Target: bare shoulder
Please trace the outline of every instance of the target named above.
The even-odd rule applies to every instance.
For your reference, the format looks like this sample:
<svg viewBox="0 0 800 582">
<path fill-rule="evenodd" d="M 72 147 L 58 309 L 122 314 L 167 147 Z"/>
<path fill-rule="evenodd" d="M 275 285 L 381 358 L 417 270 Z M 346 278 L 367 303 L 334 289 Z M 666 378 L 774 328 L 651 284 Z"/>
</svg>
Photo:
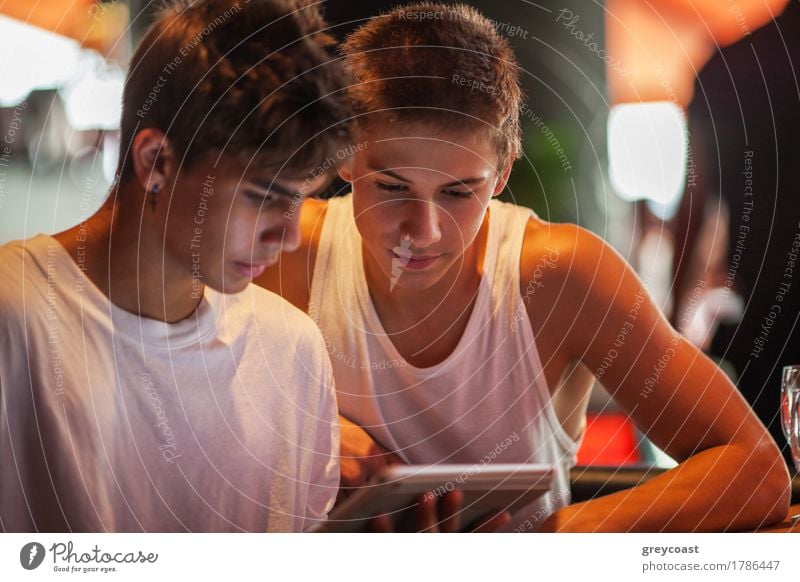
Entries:
<svg viewBox="0 0 800 582">
<path fill-rule="evenodd" d="M 582 353 L 593 339 L 604 335 L 606 328 L 611 329 L 632 305 L 646 306 L 652 320 L 658 319 L 660 314 L 650 301 L 643 301 L 643 297 L 647 295 L 643 284 L 623 257 L 600 237 L 585 228 L 569 223 L 556 224 L 533 218 L 528 223 L 520 261 L 520 284 L 532 325 L 557 336 L 559 345 L 573 344 L 567 351 Z M 588 335 L 585 330 L 594 330 Z"/>
<path fill-rule="evenodd" d="M 585 230 L 573 224 L 563 223 L 552 223 L 532 216 L 527 225 L 520 256 L 520 293 L 524 303 L 551 391 L 556 389 L 564 371 L 569 368 L 574 356 L 568 342 L 571 333 L 578 325 L 575 315 L 578 298 L 575 294 L 575 285 L 570 282 L 571 270 L 575 268 L 576 257 L 581 255 L 580 246 L 586 244 L 581 240 L 585 235 Z"/>
<path fill-rule="evenodd" d="M 533 288 L 544 290 L 546 286 L 562 300 L 569 300 L 573 307 L 588 300 L 592 296 L 600 297 L 609 293 L 620 293 L 620 285 L 638 281 L 624 258 L 600 237 L 585 228 L 569 223 L 552 223 L 536 218 L 531 218 L 527 226 L 520 261 L 521 284 L 523 292 L 533 283 Z"/>
<path fill-rule="evenodd" d="M 552 307 L 558 301 L 564 302 L 564 294 L 571 291 L 567 282 L 576 275 L 575 270 L 584 268 L 591 263 L 591 257 L 596 256 L 598 252 L 598 245 L 604 244 L 587 230 L 572 223 L 554 223 L 533 217 L 528 221 L 520 257 L 520 280 L 522 296 L 529 299 L 532 295 L 539 295 L 539 304 L 543 301 Z M 547 297 L 552 301 L 544 301 Z"/>
<path fill-rule="evenodd" d="M 310 296 L 310 292 L 317 252 L 318 244 L 324 221 L 327 208 L 327 204 L 324 200 L 314 199 L 306 199 L 302 205 L 299 222 L 300 234 L 300 244 L 297 250 L 287 253 L 281 253 L 278 263 L 264 272 L 254 283 L 281 296 L 303 311 L 307 311 Z"/>
<path fill-rule="evenodd" d="M 301 235 L 301 249 L 305 248 L 316 253 L 316 245 L 318 242 L 327 209 L 327 201 L 316 198 L 310 198 L 304 201 L 301 211 L 300 221 Z"/>
<path fill-rule="evenodd" d="M 0 278 L 4 282 L 0 287 L 0 322 L 4 322 L 20 313 L 25 285 L 22 274 L 26 272 L 24 265 L 26 257 L 24 246 L 20 242 L 17 241 L 0 246 Z M 36 294 L 29 293 L 30 299 L 36 298 Z M 34 270 L 29 267 L 28 272 Z"/>
<path fill-rule="evenodd" d="M 522 286 L 533 284 L 547 305 L 549 312 L 543 315 L 534 310 L 528 310 L 533 322 L 536 318 L 551 317 L 559 331 L 558 336 L 570 353 L 585 360 L 599 346 L 600 351 L 607 350 L 622 328 L 628 328 L 630 318 L 636 318 L 636 328 L 644 334 L 638 341 L 665 344 L 673 340 L 675 333 L 649 294 L 644 284 L 623 256 L 597 235 L 574 224 L 552 224 L 540 221 L 533 221 L 528 227 L 521 265 Z"/>
</svg>

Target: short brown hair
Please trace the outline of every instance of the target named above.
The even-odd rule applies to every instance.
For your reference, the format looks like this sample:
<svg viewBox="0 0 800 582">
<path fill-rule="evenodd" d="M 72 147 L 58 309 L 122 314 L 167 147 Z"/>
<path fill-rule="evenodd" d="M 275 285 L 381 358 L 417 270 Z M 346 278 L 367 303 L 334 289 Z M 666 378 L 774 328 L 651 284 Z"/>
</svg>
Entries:
<svg viewBox="0 0 800 582">
<path fill-rule="evenodd" d="M 128 153 L 137 132 L 150 126 L 164 131 L 176 152 L 183 156 L 182 164 L 188 166 L 204 153 L 223 150 L 238 155 L 254 155 L 260 165 L 301 175 L 332 155 L 346 140 L 349 114 L 340 63 L 331 51 L 334 41 L 321 31 L 326 25 L 318 10 L 307 0 L 175 0 L 165 3 L 133 55 L 124 90 L 118 182 L 123 183 L 133 176 L 132 161 Z"/>
<path fill-rule="evenodd" d="M 373 114 L 403 122 L 431 122 L 447 129 L 463 128 L 465 124 L 475 127 L 491 128 L 501 161 L 518 158 L 522 152 L 519 116 L 522 99 L 517 61 L 509 43 L 499 35 L 492 22 L 475 9 L 463 4 L 448 5 L 433 3 L 422 3 L 396 8 L 372 19 L 350 35 L 342 47 L 348 71 L 354 82 L 349 91 L 358 122 L 362 123 Z"/>
</svg>

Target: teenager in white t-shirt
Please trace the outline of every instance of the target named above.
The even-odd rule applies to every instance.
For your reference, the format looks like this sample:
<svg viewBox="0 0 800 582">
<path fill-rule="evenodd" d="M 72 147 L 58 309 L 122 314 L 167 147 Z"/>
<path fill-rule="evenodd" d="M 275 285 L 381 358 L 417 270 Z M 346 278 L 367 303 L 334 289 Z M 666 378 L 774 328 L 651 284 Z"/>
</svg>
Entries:
<svg viewBox="0 0 800 582">
<path fill-rule="evenodd" d="M 306 204 L 301 218 L 302 242 L 298 252 L 286 255 L 258 281 L 309 312 L 321 327 L 334 366 L 342 423 L 343 484 L 357 485 L 386 462 L 437 463 L 547 462 L 559 468 L 554 489 L 514 528 L 520 531 L 743 530 L 785 518 L 789 497 L 788 476 L 776 445 L 722 371 L 672 329 L 626 262 L 601 239 L 575 225 L 549 223 L 520 208 L 491 200 L 502 192 L 514 161 L 521 153 L 519 116 L 522 106 L 518 67 L 509 45 L 483 15 L 464 5 L 424 4 L 397 8 L 363 25 L 343 44 L 346 63 L 355 80 L 350 90 L 358 121 L 350 163 L 339 169 L 354 191 L 344 198 Z M 633 489 L 570 506 L 567 472 L 582 434 L 588 397 L 594 379 L 598 377 L 643 432 L 680 462 L 679 466 Z M 453 529 L 453 504 L 444 510 L 442 529 Z"/>
<path fill-rule="evenodd" d="M 334 156 L 346 131 L 338 122 L 348 116 L 339 95 L 341 74 L 330 54 L 331 39 L 318 32 L 324 25 L 316 10 L 278 1 L 210 0 L 202 3 L 175 2 L 161 12 L 133 55 L 124 95 L 118 177 L 107 201 L 97 213 L 69 231 L 8 243 L 0 251 L 0 531 L 250 531 L 302 531 L 324 517 L 334 501 L 339 482 L 338 427 L 332 371 L 320 332 L 306 315 L 279 297 L 251 284 L 252 279 L 277 260 L 280 251 L 298 247 L 297 209 L 304 197 L 325 185 L 324 161 Z"/>
</svg>

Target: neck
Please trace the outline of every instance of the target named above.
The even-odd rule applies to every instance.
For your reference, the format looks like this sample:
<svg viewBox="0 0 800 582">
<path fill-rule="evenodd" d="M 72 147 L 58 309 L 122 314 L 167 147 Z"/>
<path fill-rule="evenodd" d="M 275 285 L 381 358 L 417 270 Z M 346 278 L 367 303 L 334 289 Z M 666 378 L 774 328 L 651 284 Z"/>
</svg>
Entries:
<svg viewBox="0 0 800 582">
<path fill-rule="evenodd" d="M 121 187 L 114 190 L 103 207 L 83 224 L 55 236 L 76 262 L 79 249 L 86 275 L 117 307 L 143 317 L 173 323 L 189 317 L 197 308 L 204 289 L 195 285 L 188 269 L 175 264 L 165 253 L 163 231 L 150 207 L 143 208 L 134 201 L 145 201 L 144 193 L 135 191 L 134 187 Z M 141 217 L 141 220 L 129 220 L 124 217 Z"/>
</svg>

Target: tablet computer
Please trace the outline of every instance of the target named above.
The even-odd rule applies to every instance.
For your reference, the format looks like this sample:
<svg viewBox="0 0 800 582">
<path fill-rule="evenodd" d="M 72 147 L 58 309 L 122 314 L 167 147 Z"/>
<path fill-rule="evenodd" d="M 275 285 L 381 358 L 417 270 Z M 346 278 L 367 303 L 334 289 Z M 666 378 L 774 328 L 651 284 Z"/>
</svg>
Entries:
<svg viewBox="0 0 800 582">
<path fill-rule="evenodd" d="M 317 525 L 313 531 L 328 532 L 352 532 L 365 531 L 369 520 L 377 515 L 388 515 L 395 520 L 415 508 L 421 496 L 427 494 L 439 497 L 450 491 L 457 489 L 463 492 L 463 502 L 460 515 L 463 526 L 467 527 L 485 515 L 507 511 L 512 515 L 549 491 L 554 474 L 554 467 L 540 464 L 439 464 L 435 465 L 393 465 L 376 474 L 366 486 L 362 487 L 331 511 L 327 520 Z"/>
</svg>

